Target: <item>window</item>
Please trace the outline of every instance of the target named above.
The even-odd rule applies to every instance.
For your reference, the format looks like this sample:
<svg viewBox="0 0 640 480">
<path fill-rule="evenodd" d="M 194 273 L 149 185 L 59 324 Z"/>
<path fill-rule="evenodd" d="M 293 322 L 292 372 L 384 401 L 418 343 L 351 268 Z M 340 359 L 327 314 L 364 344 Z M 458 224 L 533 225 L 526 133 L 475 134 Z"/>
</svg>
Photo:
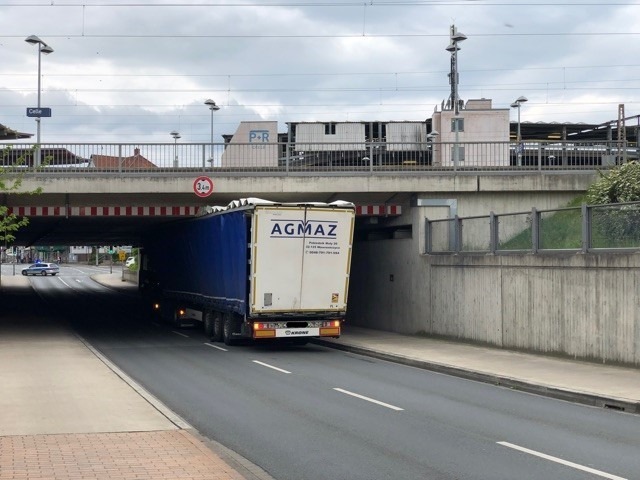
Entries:
<svg viewBox="0 0 640 480">
<path fill-rule="evenodd" d="M 458 156 L 457 160 L 460 162 L 464 162 L 465 158 L 465 147 L 463 146 L 458 145 L 457 148 Z M 455 146 L 451 146 L 451 155 L 452 161 L 456 162 L 456 148 Z"/>
<path fill-rule="evenodd" d="M 331 122 L 333 123 L 328 123 L 324 124 L 325 130 L 325 135 L 335 135 L 336 133 L 336 123 Z"/>
<path fill-rule="evenodd" d="M 454 132 L 456 131 L 456 122 L 457 124 L 457 131 L 459 132 L 463 132 L 464 130 L 464 119 L 462 118 L 452 118 L 451 121 L 451 131 Z"/>
</svg>

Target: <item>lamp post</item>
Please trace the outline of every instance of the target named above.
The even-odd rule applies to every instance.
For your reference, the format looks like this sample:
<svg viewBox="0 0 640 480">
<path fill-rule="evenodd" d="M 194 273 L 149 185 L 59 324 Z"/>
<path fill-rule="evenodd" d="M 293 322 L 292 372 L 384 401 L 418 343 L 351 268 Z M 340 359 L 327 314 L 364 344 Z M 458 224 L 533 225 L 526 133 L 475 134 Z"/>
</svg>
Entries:
<svg viewBox="0 0 640 480">
<path fill-rule="evenodd" d="M 510 105 L 513 108 L 517 108 L 517 145 L 516 149 L 517 155 L 517 165 L 521 167 L 522 159 L 522 150 L 521 125 L 520 116 L 521 104 L 528 101 L 527 97 L 521 96 Z"/>
<path fill-rule="evenodd" d="M 439 136 L 439 132 L 435 130 L 433 130 L 426 136 L 427 146 L 427 150 L 429 154 L 429 156 L 430 164 L 433 165 L 434 150 L 433 143 L 434 143 L 437 136 Z"/>
<path fill-rule="evenodd" d="M 454 169 L 458 169 L 459 163 L 459 105 L 458 88 L 459 78 L 457 68 L 457 51 L 460 50 L 458 43 L 467 39 L 467 37 L 456 29 L 455 25 L 450 25 L 450 45 L 445 49 L 451 53 L 451 69 L 449 74 L 449 78 L 451 87 L 451 93 L 450 100 L 454 113 L 454 118 L 453 116 L 455 138 L 453 159 L 454 163 Z"/>
<path fill-rule="evenodd" d="M 39 111 L 41 107 L 41 54 L 51 54 L 54 50 L 37 36 L 31 35 L 25 39 L 26 42 L 31 44 L 38 45 L 38 61 L 37 84 L 37 107 Z M 36 137 L 37 147 L 36 154 L 34 160 L 34 167 L 40 166 L 41 162 L 41 117 L 36 117 L 37 131 Z"/>
<path fill-rule="evenodd" d="M 177 145 L 177 140 L 181 138 L 180 134 L 176 131 L 175 130 L 169 133 L 171 134 L 171 135 L 174 139 L 174 168 L 178 168 L 178 164 Z"/>
<path fill-rule="evenodd" d="M 213 113 L 221 108 L 216 105 L 215 101 L 211 99 L 208 99 L 203 103 L 208 106 L 211 112 L 211 121 L 210 126 L 211 124 L 210 147 L 210 160 L 213 167 L 214 154 L 213 135 Z"/>
</svg>

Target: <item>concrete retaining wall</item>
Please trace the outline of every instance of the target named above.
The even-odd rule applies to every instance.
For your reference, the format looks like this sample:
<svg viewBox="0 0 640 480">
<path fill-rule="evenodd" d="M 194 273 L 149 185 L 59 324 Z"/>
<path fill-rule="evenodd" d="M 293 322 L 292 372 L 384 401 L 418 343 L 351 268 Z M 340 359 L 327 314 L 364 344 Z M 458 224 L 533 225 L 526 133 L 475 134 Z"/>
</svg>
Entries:
<svg viewBox="0 0 640 480">
<path fill-rule="evenodd" d="M 578 358 L 640 366 L 640 254 L 492 255 L 468 255 L 426 256 L 419 253 L 417 239 L 361 241 L 355 244 L 350 291 L 348 319 L 352 324 L 410 334 L 423 333 L 488 344 L 505 348 L 564 355 Z"/>
<path fill-rule="evenodd" d="M 132 271 L 125 267 L 123 267 L 122 274 L 122 281 L 125 281 L 138 284 L 138 278 L 139 272 L 137 271 Z"/>
</svg>

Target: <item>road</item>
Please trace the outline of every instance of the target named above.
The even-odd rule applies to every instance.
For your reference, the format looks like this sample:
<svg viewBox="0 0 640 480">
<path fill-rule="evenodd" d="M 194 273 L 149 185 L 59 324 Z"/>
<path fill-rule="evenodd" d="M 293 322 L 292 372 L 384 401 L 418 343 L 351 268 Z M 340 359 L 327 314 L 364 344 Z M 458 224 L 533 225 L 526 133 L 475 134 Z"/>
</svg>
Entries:
<svg viewBox="0 0 640 480">
<path fill-rule="evenodd" d="M 209 343 L 199 330 L 179 330 L 152 322 L 136 297 L 121 295 L 90 280 L 95 267 L 64 267 L 58 277 L 31 277 L 31 283 L 42 301 L 50 305 L 45 311 L 70 321 L 75 329 L 98 350 L 206 436 L 238 452 L 279 480 L 364 479 L 506 479 L 640 479 L 640 416 L 567 403 L 316 346 L 285 348 L 244 345 L 231 347 Z"/>
</svg>

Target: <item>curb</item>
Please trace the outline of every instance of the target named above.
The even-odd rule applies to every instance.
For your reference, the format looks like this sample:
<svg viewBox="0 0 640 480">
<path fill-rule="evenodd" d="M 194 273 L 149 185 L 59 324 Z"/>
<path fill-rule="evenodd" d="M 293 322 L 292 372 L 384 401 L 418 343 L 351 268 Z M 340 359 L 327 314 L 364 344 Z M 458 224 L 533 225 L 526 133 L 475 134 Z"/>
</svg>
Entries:
<svg viewBox="0 0 640 480">
<path fill-rule="evenodd" d="M 371 357 L 391 362 L 480 382 L 524 392 L 580 404 L 619 411 L 634 414 L 640 414 L 640 402 L 638 402 L 595 394 L 536 384 L 517 379 L 506 377 L 418 359 L 352 345 L 338 343 L 320 339 L 312 339 L 311 343 L 339 350 Z"/>
</svg>

